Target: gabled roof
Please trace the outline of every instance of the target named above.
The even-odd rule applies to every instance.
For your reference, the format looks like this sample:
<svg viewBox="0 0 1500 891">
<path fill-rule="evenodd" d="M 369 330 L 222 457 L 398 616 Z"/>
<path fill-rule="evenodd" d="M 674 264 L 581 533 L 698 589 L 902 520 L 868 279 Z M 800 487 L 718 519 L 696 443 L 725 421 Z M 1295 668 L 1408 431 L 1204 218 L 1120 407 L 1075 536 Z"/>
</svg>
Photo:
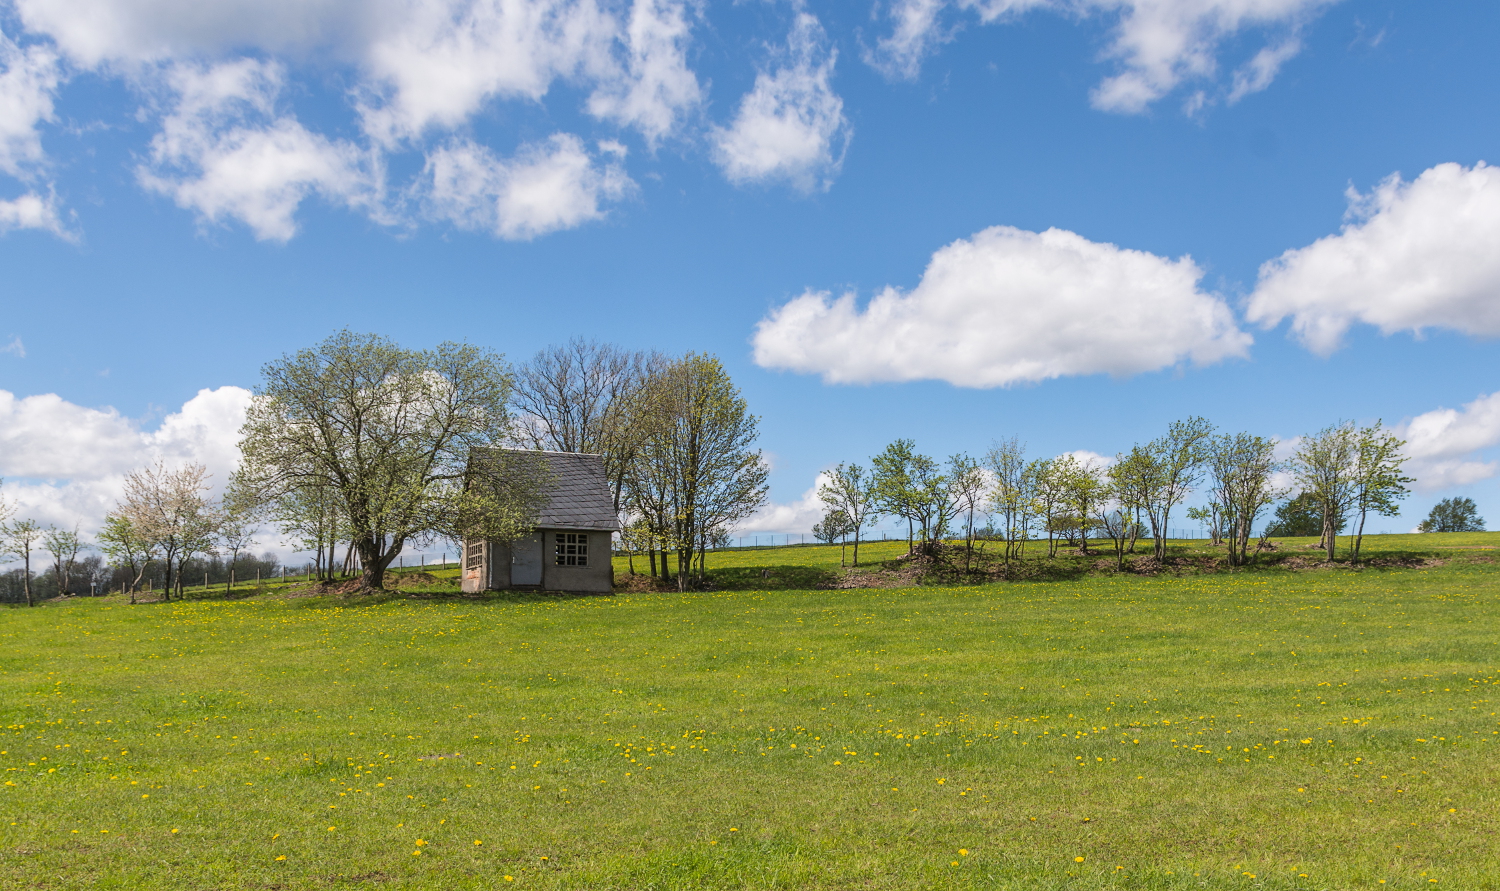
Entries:
<svg viewBox="0 0 1500 891">
<path fill-rule="evenodd" d="M 586 531 L 618 531 L 619 527 L 609 490 L 602 455 L 530 450 L 494 449 L 485 452 L 495 453 L 504 452 L 509 458 L 545 460 L 549 476 L 545 499 L 539 510 L 537 528 Z"/>
</svg>

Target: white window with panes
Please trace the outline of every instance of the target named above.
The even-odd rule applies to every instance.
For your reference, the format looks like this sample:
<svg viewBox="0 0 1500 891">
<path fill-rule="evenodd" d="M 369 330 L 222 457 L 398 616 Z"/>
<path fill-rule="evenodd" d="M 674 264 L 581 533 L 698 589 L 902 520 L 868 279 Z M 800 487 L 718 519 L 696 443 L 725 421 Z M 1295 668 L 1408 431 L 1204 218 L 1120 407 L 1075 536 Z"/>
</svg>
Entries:
<svg viewBox="0 0 1500 891">
<path fill-rule="evenodd" d="M 555 533 L 555 560 L 557 566 L 587 566 L 588 538 L 587 533 Z"/>
</svg>

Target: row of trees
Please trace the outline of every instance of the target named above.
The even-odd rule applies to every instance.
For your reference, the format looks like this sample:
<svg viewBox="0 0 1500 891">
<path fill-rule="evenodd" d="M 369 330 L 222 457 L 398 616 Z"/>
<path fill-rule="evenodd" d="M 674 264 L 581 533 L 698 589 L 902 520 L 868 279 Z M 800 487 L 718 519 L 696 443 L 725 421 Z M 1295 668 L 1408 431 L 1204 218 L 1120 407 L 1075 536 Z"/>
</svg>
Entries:
<svg viewBox="0 0 1500 891">
<path fill-rule="evenodd" d="M 22 561 L 20 576 L 25 602 L 35 605 L 31 569 L 33 554 L 42 551 L 51 556 L 54 595 L 74 594 L 74 578 L 86 578 L 85 585 L 116 584 L 134 596 L 152 567 L 160 568 L 163 595 L 167 598 L 184 587 L 184 568 L 193 560 L 227 555 L 231 588 L 237 557 L 253 545 L 259 521 L 255 507 L 211 498 L 207 469 L 197 463 L 171 469 L 161 463 L 131 473 L 125 478 L 124 495 L 114 511 L 106 516 L 96 542 L 91 542 L 75 528 L 43 527 L 32 519 L 10 519 L 16 509 L 0 500 L 0 546 L 5 554 Z M 81 568 L 80 553 L 95 547 L 109 560 L 107 578 L 95 568 L 86 574 L 75 571 Z"/>
<path fill-rule="evenodd" d="M 544 350 L 516 371 L 490 350 L 447 342 L 429 350 L 407 350 L 382 337 L 342 331 L 315 346 L 267 363 L 241 432 L 241 461 L 221 500 L 213 500 L 205 467 L 153 465 L 127 477 L 124 498 L 103 524 L 97 545 L 137 590 L 153 566 L 161 570 L 167 595 L 181 590 L 185 566 L 196 558 L 225 553 L 231 564 L 267 522 L 314 554 L 319 576 L 358 571 L 364 588 L 382 589 L 386 570 L 407 547 L 444 539 L 510 539 L 532 528 L 547 484 L 544 462 L 526 461 L 511 449 L 544 449 L 602 454 L 616 511 L 623 519 L 627 545 L 648 553 L 652 574 L 685 585 L 704 572 L 705 551 L 766 501 L 768 467 L 756 445 L 758 421 L 716 357 L 697 354 L 672 357 L 579 340 Z M 26 562 L 25 578 L 39 542 L 58 560 L 61 590 L 68 590 L 67 574 L 84 542 L 75 531 L 44 529 L 32 521 L 9 522 L 0 502 L 5 547 Z"/>
<path fill-rule="evenodd" d="M 1206 524 L 1216 544 L 1226 544 L 1231 565 L 1242 565 L 1250 560 L 1252 531 L 1269 507 L 1289 493 L 1276 483 L 1287 472 L 1300 491 L 1299 500 L 1315 512 L 1329 560 L 1333 559 L 1337 534 L 1352 522 L 1355 528 L 1352 558 L 1357 562 L 1366 521 L 1371 514 L 1394 516 L 1411 480 L 1402 474 L 1402 442 L 1378 422 L 1365 428 L 1345 421 L 1301 440 L 1289 461 L 1277 460 L 1275 440 L 1248 433 L 1218 433 L 1206 419 L 1196 417 L 1172 423 L 1163 437 L 1131 448 L 1108 463 L 1066 455 L 1028 460 L 1023 443 L 1014 438 L 995 443 L 980 462 L 960 453 L 943 464 L 916 452 L 911 440 L 898 440 L 872 459 L 868 470 L 857 464 L 839 464 L 818 491 L 827 512 L 817 531 L 824 540 L 853 539 L 856 566 L 861 534 L 885 516 L 907 521 L 909 550 L 931 552 L 939 543 L 962 532 L 966 566 L 973 556 L 975 514 L 988 514 L 996 524 L 1005 562 L 1022 559 L 1028 542 L 1045 535 L 1048 558 L 1056 556 L 1059 538 L 1074 541 L 1088 554 L 1090 536 L 1110 541 L 1119 566 L 1147 533 L 1151 536 L 1153 556 L 1164 559 L 1171 516 L 1195 490 L 1206 496 L 1204 506 L 1187 509 L 1187 515 Z"/>
<path fill-rule="evenodd" d="M 439 538 L 508 540 L 532 528 L 547 483 L 544 465 L 505 451 L 514 448 L 602 454 L 616 514 L 624 519 L 626 545 L 648 552 L 653 575 L 675 576 L 680 587 L 704 572 L 704 552 L 765 502 L 767 467 L 755 444 L 758 422 L 717 358 L 696 354 L 672 357 L 579 340 L 544 350 L 514 372 L 500 356 L 478 347 L 447 343 L 426 351 L 406 350 L 383 338 L 346 332 L 267 366 L 243 431 L 241 466 L 230 486 L 235 501 L 263 505 L 284 529 L 299 529 L 331 568 L 337 542 L 348 543 L 343 565 L 360 567 L 365 588 L 382 588 L 385 570 L 406 546 Z M 482 476 L 470 458 L 484 454 Z"/>
</svg>

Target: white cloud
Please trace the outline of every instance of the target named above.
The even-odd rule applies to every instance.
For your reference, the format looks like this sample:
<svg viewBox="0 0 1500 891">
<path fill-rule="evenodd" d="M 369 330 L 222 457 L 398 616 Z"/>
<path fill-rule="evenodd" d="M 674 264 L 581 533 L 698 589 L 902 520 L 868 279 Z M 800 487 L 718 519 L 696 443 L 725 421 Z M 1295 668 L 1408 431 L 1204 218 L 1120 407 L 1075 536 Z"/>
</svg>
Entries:
<svg viewBox="0 0 1500 891">
<path fill-rule="evenodd" d="M 852 293 L 834 299 L 826 292 L 809 292 L 778 308 L 759 324 L 754 340 L 755 361 L 762 366 L 819 374 L 830 384 L 936 379 L 967 387 L 992 387 L 1072 375 L 1127 375 L 1162 369 L 1189 360 L 1199 365 L 1245 355 L 1252 338 L 1237 328 L 1230 310 L 1220 299 L 1197 289 L 1202 272 L 1190 258 L 1171 259 L 1090 241 L 1072 232 L 1054 229 L 1039 234 L 1008 227 L 993 227 L 937 250 L 917 287 L 907 294 L 889 286 L 860 310 Z"/>
<path fill-rule="evenodd" d="M 1187 80 L 1211 77 L 1217 71 L 1217 53 L 1224 40 L 1249 28 L 1267 28 L 1290 33 L 1269 52 L 1262 50 L 1236 79 L 1231 101 L 1266 87 L 1280 66 L 1301 47 L 1294 35 L 1303 22 L 1333 0 L 1086 0 L 1077 5 L 1105 11 L 1120 10 L 1120 19 L 1108 55 L 1121 61 L 1124 71 L 1103 81 L 1090 95 L 1095 106 L 1103 110 L 1137 114 Z"/>
<path fill-rule="evenodd" d="M 20 515 L 60 526 L 79 524 L 87 534 L 95 532 L 122 492 L 124 475 L 159 458 L 172 467 L 195 461 L 209 468 L 214 486 L 221 489 L 237 464 L 239 431 L 251 398 L 250 390 L 230 386 L 202 390 L 150 432 L 112 408 L 86 408 L 51 394 L 21 398 L 0 389 L 0 475 L 5 481 L 5 499 L 19 504 Z"/>
<path fill-rule="evenodd" d="M 207 223 L 236 218 L 248 225 L 259 239 L 286 241 L 296 233 L 294 215 L 302 200 L 315 193 L 338 203 L 377 211 L 381 178 L 376 161 L 348 142 L 334 142 L 307 130 L 292 116 L 279 113 L 276 104 L 285 76 L 278 63 L 244 59 L 212 66 L 176 65 L 166 77 L 176 95 L 176 103 L 151 145 L 151 163 L 137 169 L 142 184 L 173 197 L 178 206 L 196 211 Z"/>
<path fill-rule="evenodd" d="M 15 336 L 10 343 L 0 347 L 0 353 L 7 353 L 21 359 L 26 358 L 26 351 L 22 340 L 19 336 Z"/>
<path fill-rule="evenodd" d="M 1074 449 L 1056 457 L 1071 457 L 1081 465 L 1086 466 L 1092 466 L 1103 469 L 1111 466 L 1116 463 L 1115 457 L 1105 455 L 1086 449 Z"/>
<path fill-rule="evenodd" d="M 816 17 L 802 11 L 797 17 L 775 71 L 763 70 L 758 74 L 752 90 L 743 97 L 735 118 L 728 128 L 714 128 L 715 157 L 728 179 L 738 184 L 782 179 L 807 192 L 827 185 L 840 166 L 850 134 L 841 99 L 833 90 L 831 80 L 837 56 Z"/>
<path fill-rule="evenodd" d="M 468 229 L 490 231 L 504 239 L 527 239 L 604 217 L 600 202 L 619 199 L 633 190 L 634 184 L 616 163 L 595 164 L 576 135 L 558 133 L 546 141 L 523 147 L 513 159 L 501 159 L 487 148 L 470 141 L 457 142 L 431 152 L 426 165 L 423 199 L 428 215 Z"/>
<path fill-rule="evenodd" d="M 1268 86 L 1282 64 L 1301 50 L 1297 34 L 1304 22 L 1334 0 L 956 0 L 952 6 L 975 13 L 984 24 L 1006 21 L 1034 8 L 1082 18 L 1102 16 L 1117 17 L 1106 57 L 1118 60 L 1123 70 L 1100 83 L 1090 96 L 1097 109 L 1138 114 L 1185 82 L 1212 78 L 1217 73 L 1219 49 L 1230 37 L 1250 29 L 1270 29 L 1280 34 L 1276 43 L 1261 50 L 1236 73 L 1229 95 L 1230 103 Z M 889 76 L 910 79 L 917 75 L 923 58 L 948 37 L 942 32 L 941 13 L 946 0 L 901 0 L 891 6 L 892 34 L 879 40 L 866 60 Z M 1191 114 L 1209 100 L 1206 92 L 1191 97 L 1186 106 Z"/>
<path fill-rule="evenodd" d="M 822 520 L 826 510 L 818 494 L 819 488 L 829 481 L 828 473 L 824 472 L 818 475 L 811 486 L 795 501 L 784 503 L 769 503 L 734 529 L 733 536 L 740 536 L 771 533 L 808 533 L 814 525 Z"/>
<path fill-rule="evenodd" d="M 372 21 L 391 13 L 397 4 L 375 0 L 366 4 L 349 0 L 217 0 L 208 4 L 197 0 L 14 0 L 18 14 L 28 30 L 50 36 L 62 51 L 81 66 L 91 68 L 106 63 L 148 63 L 187 57 L 213 57 L 239 48 L 254 47 L 271 52 L 305 52 L 319 46 L 339 46 L 368 37 Z"/>
<path fill-rule="evenodd" d="M 1378 327 L 1383 333 L 1439 327 L 1476 335 L 1500 335 L 1500 196 L 1500 169 L 1480 163 L 1471 169 L 1449 162 L 1429 169 L 1409 184 L 1394 174 L 1367 196 L 1350 190 L 1350 220 L 1339 234 L 1328 236 L 1304 248 L 1290 250 L 1261 267 L 1258 285 L 1248 304 L 1247 319 L 1270 327 L 1290 316 L 1294 334 L 1309 348 L 1325 356 L 1338 348 L 1347 329 L 1357 321 Z"/>
<path fill-rule="evenodd" d="M 44 45 L 33 45 L 23 49 L 0 31 L 0 172 L 29 180 L 45 159 L 38 126 L 54 119 L 53 99 L 62 77 L 56 52 Z"/>
<path fill-rule="evenodd" d="M 951 39 L 951 34 L 944 30 L 939 20 L 948 0 L 896 0 L 890 7 L 889 18 L 893 20 L 894 26 L 889 36 L 879 38 L 874 47 L 867 49 L 863 55 L 865 61 L 889 78 L 911 80 L 918 76 L 922 62 L 938 45 Z"/>
<path fill-rule="evenodd" d="M 51 194 L 44 196 L 31 192 L 14 199 L 0 201 L 0 234 L 19 229 L 38 229 L 51 232 L 59 237 L 71 241 L 77 237 L 66 228 L 57 209 L 55 199 Z"/>
<path fill-rule="evenodd" d="M 633 4 L 623 36 L 626 59 L 621 71 L 607 80 L 589 97 L 588 108 L 593 115 L 637 128 L 653 146 L 675 130 L 682 115 L 702 102 L 702 91 L 696 76 L 687 65 L 686 54 L 691 34 L 686 5 L 668 0 L 638 0 Z"/>
<path fill-rule="evenodd" d="M 1263 48 L 1247 63 L 1235 72 L 1228 102 L 1232 105 L 1248 95 L 1265 90 L 1274 79 L 1282 66 L 1302 50 L 1301 40 L 1294 36 L 1283 41 L 1279 44 Z"/>
<path fill-rule="evenodd" d="M 414 0 L 400 5 L 399 13 L 383 17 L 380 33 L 363 52 L 363 65 L 378 98 L 362 106 L 366 131 L 379 141 L 389 142 L 417 137 L 430 127 L 450 129 L 466 121 L 492 97 L 540 101 L 556 79 L 589 71 L 598 77 L 611 69 L 611 44 L 620 26 L 591 0 L 536 0 L 529 2 Z"/>
<path fill-rule="evenodd" d="M 1500 444 L 1500 393 L 1493 393 L 1470 402 L 1460 410 L 1441 408 L 1416 416 L 1395 427 L 1396 434 L 1406 441 L 1405 453 L 1410 459 L 1407 469 L 1421 489 L 1441 489 L 1470 484 L 1496 475 L 1500 470 L 1500 462 L 1484 459 L 1479 453 Z"/>
<path fill-rule="evenodd" d="M 704 98 L 701 85 L 688 63 L 696 6 L 680 0 L 218 0 L 15 0 L 16 13 L 30 35 L 47 40 L 24 50 L 0 37 L 0 170 L 44 161 L 35 125 L 48 119 L 63 60 L 73 69 L 123 79 L 148 97 L 164 91 L 175 95 L 138 179 L 208 221 L 243 220 L 262 239 L 286 240 L 296 233 L 295 208 L 310 195 L 366 211 L 381 224 L 393 221 L 383 201 L 386 153 L 418 149 L 433 135 L 440 144 L 498 102 L 540 103 L 560 80 L 584 94 L 584 107 L 594 118 L 638 130 L 652 149 L 679 130 Z M 364 132 L 364 146 L 315 132 L 277 105 L 289 65 L 303 62 L 348 75 L 350 102 Z M 570 212 L 554 217 L 521 208 L 519 227 L 499 226 L 511 238 L 559 228 Z M 36 221 L 34 202 L 0 211 L 0 225 Z M 609 169 L 605 192 L 622 181 Z M 574 209 L 571 220 L 594 218 Z"/>
</svg>

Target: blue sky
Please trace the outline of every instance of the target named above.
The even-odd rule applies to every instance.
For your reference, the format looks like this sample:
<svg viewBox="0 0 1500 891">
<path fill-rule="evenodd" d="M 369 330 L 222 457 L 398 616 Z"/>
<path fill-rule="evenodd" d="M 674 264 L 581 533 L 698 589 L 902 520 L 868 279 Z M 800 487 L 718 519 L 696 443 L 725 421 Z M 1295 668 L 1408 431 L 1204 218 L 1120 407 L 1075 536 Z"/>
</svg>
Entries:
<svg viewBox="0 0 1500 891">
<path fill-rule="evenodd" d="M 804 531 L 815 517 L 807 493 L 819 471 L 841 460 L 863 460 L 898 436 L 940 456 L 1017 434 L 1039 455 L 1079 449 L 1108 455 L 1159 434 L 1172 419 L 1200 413 L 1224 428 L 1292 438 L 1343 418 L 1386 421 L 1408 435 L 1419 485 L 1402 517 L 1375 526 L 1406 531 L 1442 496 L 1468 493 L 1495 514 L 1500 415 L 1494 335 L 1500 334 L 1500 180 L 1496 172 L 1499 6 L 1282 0 L 1013 0 L 836 4 L 429 0 L 189 3 L 185 0 L 14 0 L 0 6 L 0 348 L 0 467 L 9 497 L 49 522 L 88 521 L 109 506 L 121 473 L 153 456 L 207 461 L 221 480 L 232 460 L 235 420 L 263 362 L 349 326 L 418 346 L 464 338 L 520 359 L 575 334 L 634 347 L 719 354 L 762 418 L 776 505 L 755 523 L 764 531 Z"/>
</svg>

